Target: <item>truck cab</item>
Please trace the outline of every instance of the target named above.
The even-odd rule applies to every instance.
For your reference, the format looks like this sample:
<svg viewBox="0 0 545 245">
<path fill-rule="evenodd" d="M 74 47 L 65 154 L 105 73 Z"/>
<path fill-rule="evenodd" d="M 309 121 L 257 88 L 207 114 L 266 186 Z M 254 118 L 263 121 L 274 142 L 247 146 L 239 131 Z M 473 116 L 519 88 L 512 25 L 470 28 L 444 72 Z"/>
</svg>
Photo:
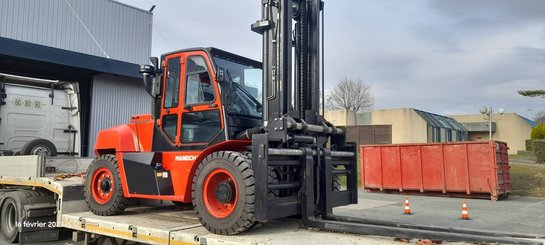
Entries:
<svg viewBox="0 0 545 245">
<path fill-rule="evenodd" d="M 0 74 L 0 154 L 5 155 L 17 154 L 26 155 L 43 155 L 54 156 L 58 154 L 77 155 L 80 150 L 78 97 L 75 85 L 71 83 L 6 74 Z"/>
</svg>

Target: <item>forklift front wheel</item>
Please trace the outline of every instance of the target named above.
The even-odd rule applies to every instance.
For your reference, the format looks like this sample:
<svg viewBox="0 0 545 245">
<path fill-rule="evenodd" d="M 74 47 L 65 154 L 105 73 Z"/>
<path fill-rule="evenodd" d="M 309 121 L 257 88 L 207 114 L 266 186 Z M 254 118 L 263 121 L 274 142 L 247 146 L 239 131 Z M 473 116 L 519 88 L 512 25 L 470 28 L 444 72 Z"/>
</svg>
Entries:
<svg viewBox="0 0 545 245">
<path fill-rule="evenodd" d="M 205 228 L 216 234 L 229 235 L 235 234 L 249 229 L 254 223 L 254 215 L 255 203 L 254 199 L 255 191 L 254 185 L 255 183 L 253 171 L 248 157 L 238 152 L 225 151 L 221 151 L 210 154 L 199 165 L 193 178 L 192 191 L 193 205 L 199 219 Z"/>
</svg>

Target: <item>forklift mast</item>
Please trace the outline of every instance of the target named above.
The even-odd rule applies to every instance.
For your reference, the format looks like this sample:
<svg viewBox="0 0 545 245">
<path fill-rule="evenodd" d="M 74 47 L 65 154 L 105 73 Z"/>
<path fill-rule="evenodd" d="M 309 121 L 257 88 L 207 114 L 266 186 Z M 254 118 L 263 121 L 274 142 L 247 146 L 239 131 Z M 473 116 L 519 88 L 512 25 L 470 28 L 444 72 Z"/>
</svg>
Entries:
<svg viewBox="0 0 545 245">
<path fill-rule="evenodd" d="M 303 119 L 309 123 L 318 123 L 318 119 L 320 100 L 320 48 L 319 15 L 323 8 L 323 2 L 319 0 L 268 0 L 263 2 L 262 12 L 263 18 L 252 25 L 252 30 L 263 35 L 263 97 L 264 111 L 263 116 L 264 126 L 267 127 L 270 120 L 278 119 L 289 113 L 292 117 Z M 292 64 L 292 53 L 295 53 L 295 65 Z"/>
<path fill-rule="evenodd" d="M 263 127 L 261 133 L 252 134 L 252 166 L 255 172 L 256 202 L 256 221 L 265 221 L 281 217 L 301 214 L 306 225 L 313 227 L 309 219 L 317 215 L 330 213 L 333 207 L 357 203 L 357 173 L 355 144 L 346 144 L 344 130 L 329 123 L 320 114 L 320 45 L 319 17 L 324 5 L 321 0 L 262 0 L 262 18 L 252 25 L 252 30 L 263 35 Z M 271 170 L 277 176 L 275 181 L 266 181 Z M 271 191 L 275 194 L 275 198 L 270 198 Z M 340 188 L 342 182 L 346 183 L 346 187 Z"/>
</svg>

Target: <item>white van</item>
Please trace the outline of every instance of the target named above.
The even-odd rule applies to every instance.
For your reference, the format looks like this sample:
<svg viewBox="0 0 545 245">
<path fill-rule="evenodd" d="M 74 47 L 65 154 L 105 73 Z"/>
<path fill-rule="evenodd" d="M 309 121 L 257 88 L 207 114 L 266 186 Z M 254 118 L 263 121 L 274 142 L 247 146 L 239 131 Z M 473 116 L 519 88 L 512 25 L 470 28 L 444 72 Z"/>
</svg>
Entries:
<svg viewBox="0 0 545 245">
<path fill-rule="evenodd" d="M 80 118 L 79 113 L 77 85 L 72 83 L 18 76 L 0 73 L 0 155 L 7 155 L 17 154 L 26 155 L 45 155 L 54 156 L 61 154 L 79 156 L 80 146 Z"/>
</svg>

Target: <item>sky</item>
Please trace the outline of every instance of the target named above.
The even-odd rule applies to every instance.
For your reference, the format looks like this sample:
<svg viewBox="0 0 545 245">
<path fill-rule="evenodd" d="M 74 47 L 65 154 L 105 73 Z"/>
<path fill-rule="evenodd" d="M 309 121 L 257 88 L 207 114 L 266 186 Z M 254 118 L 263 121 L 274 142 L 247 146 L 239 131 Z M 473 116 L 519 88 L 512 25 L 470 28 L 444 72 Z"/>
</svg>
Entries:
<svg viewBox="0 0 545 245">
<path fill-rule="evenodd" d="M 337 82 L 344 77 L 362 80 L 370 85 L 375 99 L 374 109 L 399 108 L 414 108 L 443 115 L 466 114 L 477 114 L 482 106 L 492 106 L 495 112 L 500 108 L 532 119 L 538 111 L 545 111 L 545 99 L 523 97 L 516 91 L 528 89 L 545 89 L 545 4 L 544 0 L 463 0 L 451 1 L 429 0 L 325 0 L 325 75 L 326 91 L 333 89 Z M 261 61 L 261 36 L 250 30 L 250 25 L 261 17 L 260 0 L 199 1 L 179 0 L 122 0 L 121 2 L 147 10 L 154 4 L 152 54 L 156 56 L 176 49 L 213 46 Z"/>
</svg>

